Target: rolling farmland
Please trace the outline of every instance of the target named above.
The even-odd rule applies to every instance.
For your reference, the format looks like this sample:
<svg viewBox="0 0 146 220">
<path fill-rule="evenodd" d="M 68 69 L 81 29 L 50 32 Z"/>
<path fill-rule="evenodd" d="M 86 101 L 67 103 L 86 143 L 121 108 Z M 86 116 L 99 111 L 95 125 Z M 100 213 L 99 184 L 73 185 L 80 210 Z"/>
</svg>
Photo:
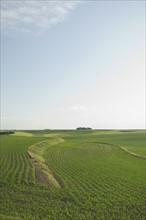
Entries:
<svg viewBox="0 0 146 220">
<path fill-rule="evenodd" d="M 1 169 L 1 219 L 24 219 L 77 220 L 81 219 L 86 220 L 103 219 L 144 220 L 146 216 L 145 208 L 146 200 L 145 188 L 146 190 L 145 173 L 145 167 L 146 163 L 145 152 L 145 130 L 129 130 L 125 131 L 111 130 L 76 131 L 70 130 L 44 130 L 42 131 L 18 131 L 11 135 L 1 135 L 1 159 L 0 163 Z"/>
</svg>

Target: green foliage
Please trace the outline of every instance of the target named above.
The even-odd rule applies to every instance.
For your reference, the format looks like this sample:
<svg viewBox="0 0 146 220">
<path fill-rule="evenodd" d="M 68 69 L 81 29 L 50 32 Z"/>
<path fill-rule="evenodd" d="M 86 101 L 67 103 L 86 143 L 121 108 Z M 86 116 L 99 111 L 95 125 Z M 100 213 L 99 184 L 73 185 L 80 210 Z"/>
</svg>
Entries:
<svg viewBox="0 0 146 220">
<path fill-rule="evenodd" d="M 57 220 L 91 220 L 95 219 L 120 220 L 126 220 L 130 219 L 135 220 L 144 220 L 146 216 L 145 209 L 145 200 L 146 202 L 145 189 L 146 185 L 145 180 L 145 160 L 135 157 L 120 149 L 117 145 L 121 145 L 127 149 L 136 153 L 144 156 L 145 142 L 145 131 L 107 131 L 103 130 L 81 131 L 56 131 L 49 130 L 45 131 L 24 131 L 31 135 L 25 136 L 1 136 L 1 181 L 0 185 L 1 199 L 1 219 L 28 219 L 32 220 L 36 219 Z M 45 164 L 50 170 L 52 174 L 60 184 L 62 188 L 52 187 L 38 183 L 36 179 L 36 168 L 32 160 L 27 153 L 28 150 L 35 154 L 36 158 Z"/>
<path fill-rule="evenodd" d="M 0 135 L 6 135 L 15 134 L 15 132 L 13 131 L 0 131 Z"/>
</svg>

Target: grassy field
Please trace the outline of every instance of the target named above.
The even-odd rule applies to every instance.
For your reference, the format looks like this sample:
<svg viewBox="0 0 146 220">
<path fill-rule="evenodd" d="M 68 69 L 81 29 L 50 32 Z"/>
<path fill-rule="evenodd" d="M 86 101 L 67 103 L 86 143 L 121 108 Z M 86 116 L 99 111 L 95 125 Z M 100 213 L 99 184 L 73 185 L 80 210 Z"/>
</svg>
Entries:
<svg viewBox="0 0 146 220">
<path fill-rule="evenodd" d="M 1 158 L 0 162 L 1 170 L 1 213 L 0 218 L 3 219 L 58 220 L 139 220 L 144 220 L 146 217 L 146 196 L 145 192 L 146 188 L 145 171 L 146 165 L 145 130 L 103 130 L 84 131 L 64 130 L 45 130 L 39 131 L 17 131 L 12 135 L 1 135 Z"/>
</svg>

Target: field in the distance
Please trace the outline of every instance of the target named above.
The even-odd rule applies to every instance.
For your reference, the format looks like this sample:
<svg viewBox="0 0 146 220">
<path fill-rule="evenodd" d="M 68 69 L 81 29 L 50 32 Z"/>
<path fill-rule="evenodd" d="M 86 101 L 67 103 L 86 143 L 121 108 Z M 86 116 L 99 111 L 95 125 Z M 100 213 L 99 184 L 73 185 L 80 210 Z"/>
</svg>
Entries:
<svg viewBox="0 0 146 220">
<path fill-rule="evenodd" d="M 11 135 L 1 135 L 1 158 L 0 162 L 1 170 L 1 212 L 0 219 L 10 219 L 67 220 L 144 220 L 146 217 L 146 196 L 145 191 L 146 187 L 145 174 L 146 157 L 145 144 L 145 130 L 103 130 L 84 131 L 66 130 L 45 130 L 39 131 L 17 131 Z"/>
</svg>

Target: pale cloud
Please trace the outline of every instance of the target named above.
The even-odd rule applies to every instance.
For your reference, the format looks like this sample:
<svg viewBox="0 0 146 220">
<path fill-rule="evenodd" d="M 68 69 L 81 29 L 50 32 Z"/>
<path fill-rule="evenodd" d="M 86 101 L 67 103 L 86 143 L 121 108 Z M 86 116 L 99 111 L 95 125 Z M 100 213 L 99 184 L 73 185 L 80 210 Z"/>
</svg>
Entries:
<svg viewBox="0 0 146 220">
<path fill-rule="evenodd" d="M 57 108 L 57 111 L 64 112 L 68 112 L 72 111 L 77 112 L 85 112 L 90 110 L 86 107 L 84 106 L 74 105 L 76 106 L 65 107 L 61 107 Z"/>
<path fill-rule="evenodd" d="M 1 3 L 1 28 L 3 31 L 30 32 L 34 32 L 39 33 L 44 31 L 55 25 L 63 22 L 72 10 L 76 7 L 79 2 L 80 1 L 50 1 L 46 0 L 42 1 L 39 0 L 35 1 L 20 0 L 20 1 L 16 0 L 10 1 L 12 0 L 2 0 Z"/>
<path fill-rule="evenodd" d="M 74 106 L 70 107 L 70 110 L 75 111 L 79 111 L 83 112 L 84 111 L 88 111 L 88 108 L 84 106 Z"/>
</svg>

